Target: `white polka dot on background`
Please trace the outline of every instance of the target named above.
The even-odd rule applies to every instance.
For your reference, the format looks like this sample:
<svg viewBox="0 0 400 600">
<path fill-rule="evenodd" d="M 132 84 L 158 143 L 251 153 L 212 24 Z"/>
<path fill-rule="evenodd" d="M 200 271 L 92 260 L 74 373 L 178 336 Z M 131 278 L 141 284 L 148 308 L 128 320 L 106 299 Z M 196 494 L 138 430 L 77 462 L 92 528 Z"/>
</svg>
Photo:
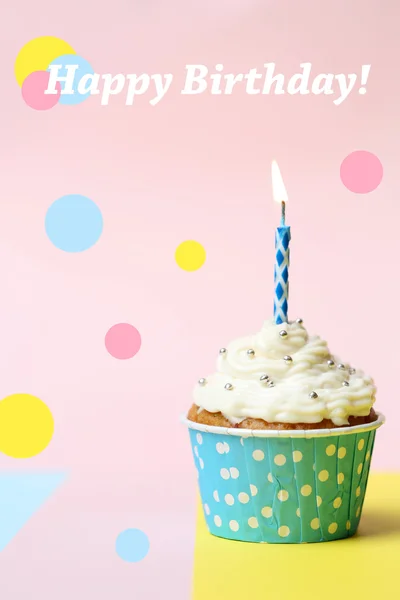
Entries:
<svg viewBox="0 0 400 600">
<path fill-rule="evenodd" d="M 256 517 L 250 517 L 248 520 L 248 525 L 252 528 L 254 529 L 258 527 L 259 526 L 258 521 Z"/>
<path fill-rule="evenodd" d="M 286 537 L 290 534 L 290 530 L 288 526 L 280 526 L 278 530 L 278 535 L 281 537 Z"/>
<path fill-rule="evenodd" d="M 202 458 L 199 458 L 199 464 L 201 469 L 204 469 L 204 462 Z"/>
<path fill-rule="evenodd" d="M 223 479 L 228 480 L 230 478 L 230 474 L 228 470 L 229 469 L 223 468 L 220 470 L 220 474 Z"/>
<path fill-rule="evenodd" d="M 232 467 L 229 469 L 230 473 L 230 474 L 233 479 L 237 479 L 238 478 L 240 474 L 238 469 L 236 467 Z"/>
<path fill-rule="evenodd" d="M 321 470 L 318 475 L 318 479 L 322 482 L 324 482 L 328 480 L 329 478 L 329 472 L 326 470 Z"/>
<path fill-rule="evenodd" d="M 312 487 L 309 485 L 307 484 L 302 486 L 300 491 L 303 496 L 309 496 L 312 492 Z"/>
<path fill-rule="evenodd" d="M 319 518 L 315 518 L 311 520 L 310 525 L 313 530 L 317 530 L 319 528 L 320 524 Z"/>
<path fill-rule="evenodd" d="M 287 501 L 289 497 L 289 493 L 285 490 L 280 490 L 277 495 L 277 498 L 282 502 L 283 502 Z"/>
<path fill-rule="evenodd" d="M 226 442 L 223 443 L 224 447 L 225 453 L 228 453 L 230 450 L 229 444 Z"/>
<path fill-rule="evenodd" d="M 265 518 L 270 518 L 272 515 L 272 508 L 268 506 L 266 506 L 262 508 L 261 513 Z"/>
<path fill-rule="evenodd" d="M 229 526 L 232 531 L 237 532 L 239 529 L 239 524 L 236 520 L 232 520 L 229 522 Z"/>
<path fill-rule="evenodd" d="M 225 501 L 227 505 L 232 506 L 234 503 L 234 497 L 230 494 L 226 494 L 225 497 Z"/>
<path fill-rule="evenodd" d="M 335 454 L 336 450 L 336 447 L 333 443 L 326 448 L 326 454 L 329 456 L 333 456 Z"/>
<path fill-rule="evenodd" d="M 244 504 L 248 503 L 250 498 L 248 494 L 244 492 L 240 492 L 238 496 L 238 500 L 243 504 Z"/>
<path fill-rule="evenodd" d="M 204 504 L 204 510 L 207 515 L 210 515 L 210 511 L 211 513 L 209 506 L 206 504 Z"/>
<path fill-rule="evenodd" d="M 297 450 L 293 451 L 293 461 L 296 463 L 301 461 L 303 457 L 303 456 L 302 452 L 301 452 Z"/>
<path fill-rule="evenodd" d="M 252 454 L 254 460 L 259 461 L 263 460 L 265 456 L 263 451 L 258 449 L 256 450 L 254 450 Z"/>
<path fill-rule="evenodd" d="M 250 487 L 251 495 L 254 496 L 258 493 L 258 490 L 256 486 L 252 484 L 250 484 Z"/>
<path fill-rule="evenodd" d="M 278 466 L 283 466 L 286 462 L 286 458 L 283 454 L 279 454 L 274 457 L 274 463 Z"/>
<path fill-rule="evenodd" d="M 203 443 L 203 439 L 201 433 L 197 433 L 196 437 L 198 444 L 202 445 L 201 444 Z"/>
<path fill-rule="evenodd" d="M 221 527 L 222 523 L 222 521 L 220 517 L 221 516 L 215 515 L 214 518 L 214 522 L 217 527 Z"/>
<path fill-rule="evenodd" d="M 216 449 L 219 454 L 223 454 L 225 453 L 224 444 L 222 442 L 218 442 L 216 445 Z"/>
<path fill-rule="evenodd" d="M 240 438 L 240 442 L 243 447 L 244 445 L 244 439 L 242 438 Z"/>
<path fill-rule="evenodd" d="M 221 501 L 219 499 L 219 495 L 217 490 L 216 490 L 213 492 L 213 496 L 216 502 L 217 502 Z"/>
</svg>

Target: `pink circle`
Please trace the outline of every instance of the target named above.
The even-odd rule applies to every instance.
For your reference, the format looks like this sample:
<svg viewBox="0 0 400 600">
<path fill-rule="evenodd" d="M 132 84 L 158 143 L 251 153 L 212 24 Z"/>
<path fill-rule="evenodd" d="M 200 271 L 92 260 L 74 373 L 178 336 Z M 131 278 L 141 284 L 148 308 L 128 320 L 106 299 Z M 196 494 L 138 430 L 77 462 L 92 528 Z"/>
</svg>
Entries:
<svg viewBox="0 0 400 600">
<path fill-rule="evenodd" d="M 131 358 L 137 354 L 141 346 L 141 336 L 137 329 L 132 325 L 125 323 L 120 323 L 111 327 L 108 331 L 105 337 L 105 345 L 108 352 L 115 358 L 124 360 Z"/>
<path fill-rule="evenodd" d="M 36 71 L 27 76 L 22 85 L 22 96 L 26 104 L 30 107 L 36 110 L 47 110 L 55 106 L 58 102 L 61 92 L 61 87 L 59 82 L 56 83 L 57 94 L 46 94 L 44 93 L 48 86 L 50 73 L 46 71 Z"/>
<path fill-rule="evenodd" d="M 383 167 L 377 156 L 367 151 L 358 150 L 351 153 L 343 160 L 340 169 L 340 175 L 342 182 L 346 188 L 355 193 L 362 194 L 368 193 L 376 189 L 379 185 L 383 177 Z"/>
</svg>

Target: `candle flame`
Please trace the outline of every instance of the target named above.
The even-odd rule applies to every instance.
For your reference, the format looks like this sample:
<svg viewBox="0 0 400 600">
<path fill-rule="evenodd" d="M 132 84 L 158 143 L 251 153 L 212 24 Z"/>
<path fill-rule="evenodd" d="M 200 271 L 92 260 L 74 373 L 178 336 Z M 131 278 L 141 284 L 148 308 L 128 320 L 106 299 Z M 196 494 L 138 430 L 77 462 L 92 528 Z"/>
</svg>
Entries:
<svg viewBox="0 0 400 600">
<path fill-rule="evenodd" d="M 271 167 L 273 196 L 274 200 L 279 203 L 286 202 L 288 201 L 288 197 L 287 193 L 282 177 L 279 167 L 276 161 L 274 160 Z"/>
</svg>

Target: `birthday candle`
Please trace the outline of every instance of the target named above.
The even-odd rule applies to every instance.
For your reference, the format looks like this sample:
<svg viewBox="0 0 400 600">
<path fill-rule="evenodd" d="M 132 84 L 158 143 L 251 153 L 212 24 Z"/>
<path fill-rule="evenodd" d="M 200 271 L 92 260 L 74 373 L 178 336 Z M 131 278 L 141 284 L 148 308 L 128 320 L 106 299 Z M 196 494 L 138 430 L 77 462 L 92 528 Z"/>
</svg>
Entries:
<svg viewBox="0 0 400 600">
<path fill-rule="evenodd" d="M 285 221 L 285 210 L 288 197 L 278 165 L 274 160 L 272 163 L 272 179 L 273 197 L 275 201 L 281 203 L 281 222 L 275 233 L 275 252 L 274 287 L 274 319 L 276 324 L 288 322 L 289 265 L 290 252 L 289 247 L 290 237 L 290 227 L 286 226 Z"/>
</svg>

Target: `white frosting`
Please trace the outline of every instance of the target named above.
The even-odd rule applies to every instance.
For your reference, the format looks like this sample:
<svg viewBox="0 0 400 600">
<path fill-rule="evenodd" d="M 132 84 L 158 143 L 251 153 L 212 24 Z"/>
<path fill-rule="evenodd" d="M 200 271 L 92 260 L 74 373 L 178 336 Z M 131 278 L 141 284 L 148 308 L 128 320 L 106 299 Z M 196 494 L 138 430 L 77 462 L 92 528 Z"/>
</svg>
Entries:
<svg viewBox="0 0 400 600">
<path fill-rule="evenodd" d="M 205 409 L 212 413 L 220 412 L 232 423 L 236 424 L 247 418 L 263 419 L 268 422 L 299 423 L 317 423 L 324 419 L 331 419 L 335 425 L 347 425 L 349 416 L 367 416 L 374 402 L 376 389 L 372 379 L 359 370 L 350 375 L 348 363 L 343 370 L 336 367 L 343 362 L 331 355 L 326 342 L 317 336 L 309 337 L 303 325 L 295 322 L 277 325 L 272 321 L 266 321 L 258 334 L 236 340 L 226 347 L 226 352 L 218 357 L 216 373 L 206 378 L 205 385 L 197 385 L 194 391 L 194 401 L 200 410 Z M 270 388 L 259 380 L 262 374 L 267 374 L 275 386 Z M 335 361 L 335 367 L 328 367 L 328 358 Z M 292 362 L 287 362 L 282 358 L 286 355 L 292 356 Z M 253 359 L 247 353 L 248 348 L 255 351 Z M 282 337 L 278 334 L 283 330 L 287 331 L 288 336 Z M 313 391 L 319 395 L 316 399 L 308 395 Z M 232 384 L 233 389 L 225 390 L 226 383 Z M 342 385 L 344 381 L 349 381 L 349 386 Z"/>
</svg>

